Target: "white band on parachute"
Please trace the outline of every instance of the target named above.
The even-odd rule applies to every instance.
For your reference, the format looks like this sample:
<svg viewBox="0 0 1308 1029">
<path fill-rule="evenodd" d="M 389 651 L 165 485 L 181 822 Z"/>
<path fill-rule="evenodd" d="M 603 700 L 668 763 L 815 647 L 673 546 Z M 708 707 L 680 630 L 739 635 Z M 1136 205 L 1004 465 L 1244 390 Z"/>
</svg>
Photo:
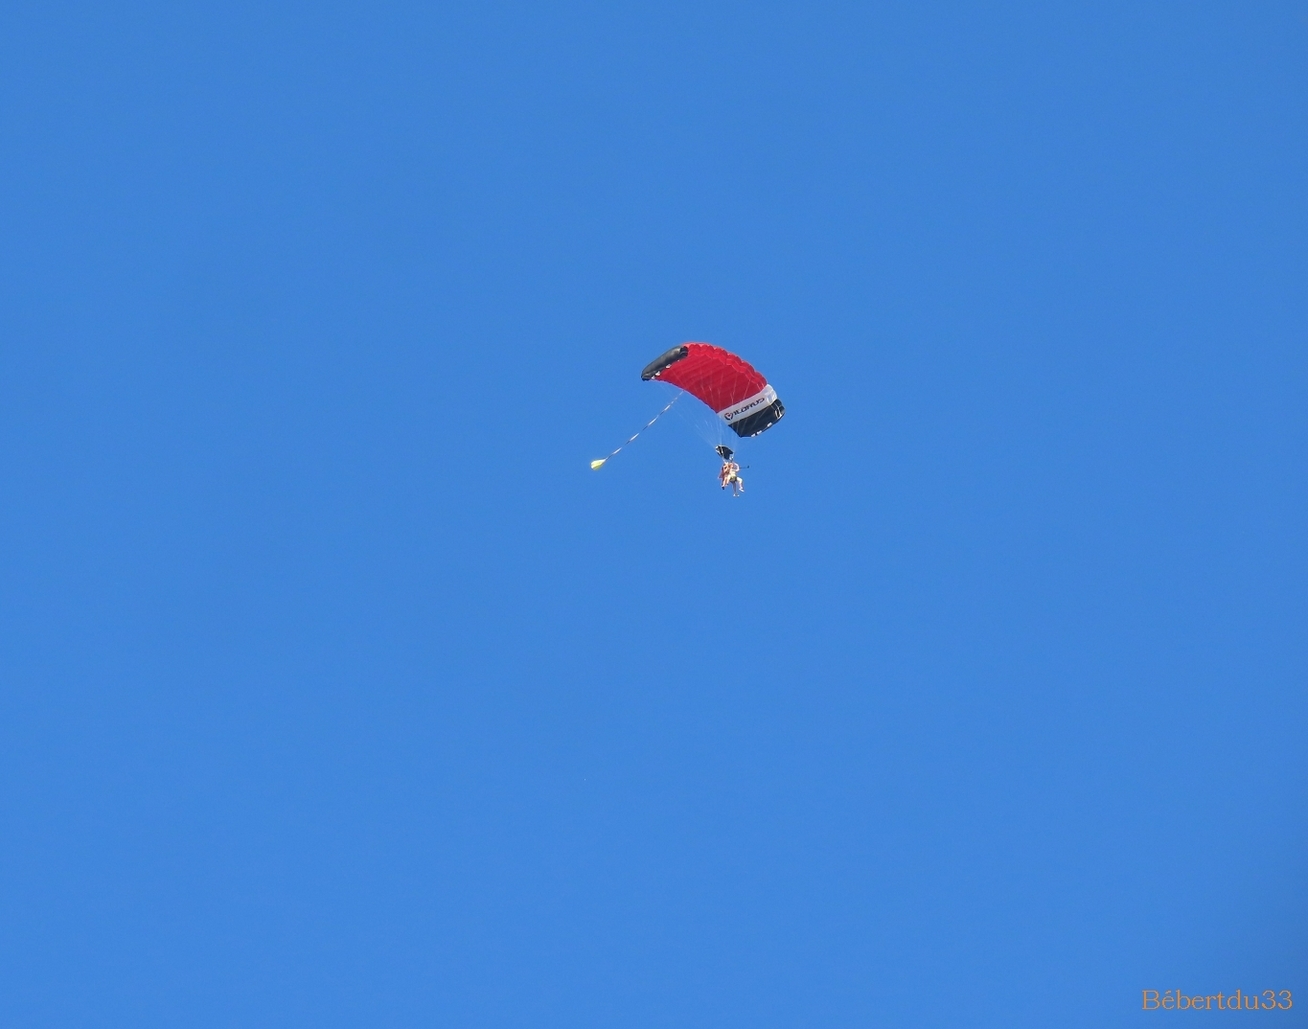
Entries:
<svg viewBox="0 0 1308 1029">
<path fill-rule="evenodd" d="M 764 409 L 774 403 L 777 399 L 777 395 L 774 389 L 769 385 L 765 385 L 763 390 L 733 406 L 718 412 L 719 416 L 729 424 L 742 418 Z"/>
</svg>

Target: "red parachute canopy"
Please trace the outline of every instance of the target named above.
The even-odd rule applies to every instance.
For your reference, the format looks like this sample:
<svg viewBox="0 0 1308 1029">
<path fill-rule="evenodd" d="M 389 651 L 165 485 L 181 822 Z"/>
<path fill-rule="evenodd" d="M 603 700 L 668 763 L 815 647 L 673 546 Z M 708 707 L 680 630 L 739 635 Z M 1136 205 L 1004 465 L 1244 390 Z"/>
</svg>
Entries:
<svg viewBox="0 0 1308 1029">
<path fill-rule="evenodd" d="M 642 372 L 642 379 L 667 382 L 689 392 L 714 410 L 741 437 L 755 436 L 775 424 L 784 414 L 784 406 L 764 377 L 745 361 L 722 348 L 701 342 L 689 342 L 673 348 L 649 364 Z"/>
</svg>

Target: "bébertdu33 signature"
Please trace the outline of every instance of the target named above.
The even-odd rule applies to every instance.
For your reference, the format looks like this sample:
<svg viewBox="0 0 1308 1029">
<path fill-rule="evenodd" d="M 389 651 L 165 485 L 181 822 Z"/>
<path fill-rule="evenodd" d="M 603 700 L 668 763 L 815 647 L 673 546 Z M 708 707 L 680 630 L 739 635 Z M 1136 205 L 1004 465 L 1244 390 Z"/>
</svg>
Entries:
<svg viewBox="0 0 1308 1029">
<path fill-rule="evenodd" d="M 1266 990 L 1258 994 L 1244 994 L 1240 989 L 1231 994 L 1219 993 L 1211 995 L 1187 995 L 1179 990 L 1160 991 L 1143 989 L 1142 1008 L 1147 1010 L 1289 1010 L 1293 1005 L 1291 990 Z"/>
</svg>

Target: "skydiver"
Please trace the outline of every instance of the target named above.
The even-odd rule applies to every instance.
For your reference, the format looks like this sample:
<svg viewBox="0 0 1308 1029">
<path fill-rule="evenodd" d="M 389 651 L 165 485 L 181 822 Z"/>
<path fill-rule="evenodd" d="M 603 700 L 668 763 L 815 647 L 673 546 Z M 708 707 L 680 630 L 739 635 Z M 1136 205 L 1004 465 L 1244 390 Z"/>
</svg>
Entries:
<svg viewBox="0 0 1308 1029">
<path fill-rule="evenodd" d="M 722 488 L 731 487 L 733 496 L 737 497 L 743 494 L 745 488 L 743 480 L 739 474 L 740 469 L 739 465 L 731 461 L 726 461 L 720 472 L 720 479 Z"/>
<path fill-rule="evenodd" d="M 725 490 L 730 486 L 734 497 L 740 496 L 744 491 L 744 483 L 739 474 L 741 468 L 733 459 L 733 452 L 730 448 L 720 444 L 715 449 L 724 461 L 719 473 L 720 487 Z"/>
</svg>

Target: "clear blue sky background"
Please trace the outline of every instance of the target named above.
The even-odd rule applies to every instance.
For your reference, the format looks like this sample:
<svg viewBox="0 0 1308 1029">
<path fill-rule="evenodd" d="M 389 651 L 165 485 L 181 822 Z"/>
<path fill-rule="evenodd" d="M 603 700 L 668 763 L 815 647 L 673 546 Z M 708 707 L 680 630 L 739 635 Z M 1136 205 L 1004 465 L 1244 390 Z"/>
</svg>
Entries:
<svg viewBox="0 0 1308 1029">
<path fill-rule="evenodd" d="M 744 1027 L 1133 1026 L 1181 1017 L 1139 1012 L 1141 989 L 1301 991 L 1290 1013 L 1207 1017 L 1304 1026 L 1308 997 L 1308 563 L 1305 550 L 1308 351 L 1308 15 L 1299 3 L 100 4 L 10 4 L 0 16 L 0 976 L 4 1026 Z M 717 342 L 757 363 L 788 403 L 787 419 L 749 447 L 746 498 L 723 497 L 712 452 L 671 416 L 598 474 L 587 469 L 664 402 L 638 370 L 686 339 Z"/>
</svg>

